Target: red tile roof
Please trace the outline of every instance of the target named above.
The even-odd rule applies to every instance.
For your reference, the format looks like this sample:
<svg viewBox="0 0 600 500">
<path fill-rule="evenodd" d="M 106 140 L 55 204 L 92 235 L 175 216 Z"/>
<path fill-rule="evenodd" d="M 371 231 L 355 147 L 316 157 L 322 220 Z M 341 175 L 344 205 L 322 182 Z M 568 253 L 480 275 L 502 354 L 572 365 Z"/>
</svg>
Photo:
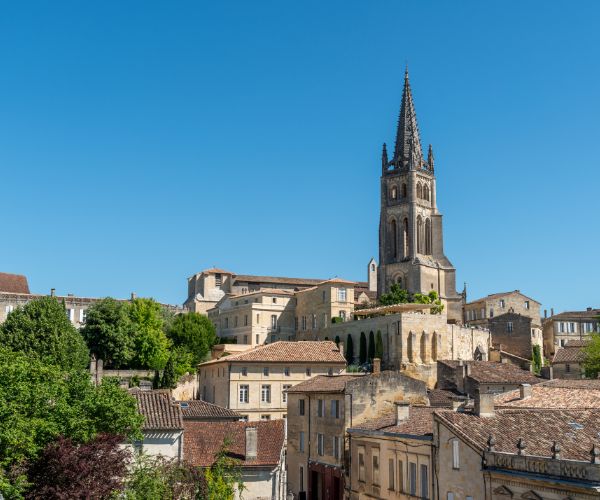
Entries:
<svg viewBox="0 0 600 500">
<path fill-rule="evenodd" d="M 572 408 L 595 408 L 600 409 L 600 380 L 596 379 L 584 380 L 568 380 L 555 379 L 531 386 L 531 396 L 525 399 L 520 399 L 520 390 L 509 391 L 495 396 L 495 407 L 528 408 Z"/>
<path fill-rule="evenodd" d="M 239 419 L 243 416 L 241 414 L 232 410 L 207 402 L 200 400 L 192 400 L 188 401 L 179 402 L 182 412 L 183 418 L 213 418 L 217 419 L 220 418 Z"/>
<path fill-rule="evenodd" d="M 271 344 L 261 346 L 239 353 L 206 362 L 199 365 L 200 367 L 218 362 L 268 362 L 305 363 L 332 363 L 345 364 L 345 358 L 334 341 L 279 341 Z"/>
<path fill-rule="evenodd" d="M 577 319 L 597 319 L 600 314 L 600 309 L 596 308 L 591 308 L 590 310 L 574 311 L 567 311 L 556 314 L 548 318 L 548 320 L 554 320 Z"/>
<path fill-rule="evenodd" d="M 583 362 L 585 358 L 585 352 L 583 347 L 588 344 L 584 341 L 570 341 L 563 347 L 558 349 L 553 357 L 552 364 L 575 363 Z"/>
<path fill-rule="evenodd" d="M 239 282 L 272 283 L 305 286 L 313 286 L 324 281 L 321 279 L 292 278 L 286 277 L 264 276 L 250 275 L 234 275 L 234 282 Z"/>
<path fill-rule="evenodd" d="M 363 430 L 379 431 L 387 433 L 416 435 L 421 436 L 433 434 L 433 413 L 437 408 L 423 406 L 410 406 L 408 419 L 396 426 L 396 409 L 390 410 L 380 417 L 363 422 L 352 429 Z"/>
<path fill-rule="evenodd" d="M 515 293 L 519 294 L 533 302 L 538 304 L 542 304 L 541 303 L 532 298 L 527 296 L 518 290 L 514 290 L 507 292 L 502 292 L 490 294 L 484 297 L 470 301 L 465 305 L 468 305 L 485 300 L 490 299 L 498 298 L 510 295 Z"/>
<path fill-rule="evenodd" d="M 132 390 L 131 393 L 137 400 L 138 410 L 145 418 L 143 426 L 143 430 L 183 430 L 183 421 L 181 409 L 177 403 L 173 402 L 167 392 L 159 391 L 150 391 Z"/>
<path fill-rule="evenodd" d="M 488 436 L 493 435 L 496 441 L 495 448 L 497 452 L 516 453 L 519 438 L 524 439 L 526 445 L 525 454 L 546 457 L 552 457 L 551 447 L 554 441 L 561 445 L 561 459 L 582 460 L 589 461 L 591 457 L 590 452 L 594 444 L 599 445 L 600 410 L 519 409 L 497 409 L 494 416 L 480 418 L 472 413 L 455 412 L 450 410 L 437 410 L 434 415 L 462 439 L 480 451 L 487 449 Z"/>
<path fill-rule="evenodd" d="M 544 380 L 537 377 L 530 372 L 522 369 L 511 363 L 501 363 L 490 361 L 464 361 L 470 368 L 470 373 L 469 377 L 479 383 L 489 384 L 494 383 L 500 384 L 505 383 L 520 384 L 524 383 L 535 384 L 542 382 Z M 440 360 L 439 362 L 455 369 L 459 366 L 459 362 L 455 360 Z"/>
<path fill-rule="evenodd" d="M 346 374 L 342 375 L 335 375 L 331 376 L 325 375 L 319 375 L 298 384 L 287 390 L 288 393 L 303 393 L 307 392 L 328 393 L 339 393 L 344 391 L 347 382 L 363 376 L 362 374 Z"/>
<path fill-rule="evenodd" d="M 279 420 L 252 422 L 197 422 L 186 420 L 184 424 L 184 460 L 192 466 L 207 467 L 211 465 L 226 439 L 230 441 L 228 449 L 230 456 L 240 459 L 242 467 L 276 466 L 280 461 L 281 453 L 284 442 L 284 420 Z M 246 427 L 257 427 L 257 459 L 246 459 Z"/>
<path fill-rule="evenodd" d="M 17 293 L 25 294 L 29 294 L 30 292 L 26 276 L 22 275 L 13 274 L 7 273 L 0 273 L 0 292 Z"/>
<path fill-rule="evenodd" d="M 464 397 L 459 392 L 455 391 L 448 390 L 442 389 L 433 389 L 428 392 L 428 398 L 432 407 L 447 407 L 451 408 L 453 403 L 454 398 L 459 397 Z"/>
</svg>

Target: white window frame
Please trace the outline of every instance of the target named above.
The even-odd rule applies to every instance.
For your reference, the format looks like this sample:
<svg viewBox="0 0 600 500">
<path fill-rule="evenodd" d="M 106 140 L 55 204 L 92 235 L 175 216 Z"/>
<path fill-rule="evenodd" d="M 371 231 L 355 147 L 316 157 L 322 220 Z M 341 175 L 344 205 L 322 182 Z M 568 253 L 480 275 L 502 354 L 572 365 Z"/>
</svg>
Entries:
<svg viewBox="0 0 600 500">
<path fill-rule="evenodd" d="M 318 433 L 317 436 L 317 452 L 319 456 L 324 456 L 324 434 Z"/>
<path fill-rule="evenodd" d="M 243 404 L 248 404 L 249 402 L 249 385 L 245 384 L 239 386 L 239 402 Z"/>
<path fill-rule="evenodd" d="M 266 403 L 271 403 L 271 385 L 269 384 L 262 384 L 261 387 L 261 402 Z"/>
<path fill-rule="evenodd" d="M 452 467 L 455 471 L 460 469 L 460 445 L 459 440 L 456 438 L 451 441 L 452 445 Z"/>
<path fill-rule="evenodd" d="M 338 302 L 347 302 L 347 289 L 345 288 L 338 288 L 337 293 L 338 291 Z"/>
<path fill-rule="evenodd" d="M 287 392 L 285 392 L 286 390 L 291 388 L 293 386 L 290 384 L 285 384 L 283 385 L 282 386 L 282 401 L 283 403 L 287 403 Z"/>
</svg>

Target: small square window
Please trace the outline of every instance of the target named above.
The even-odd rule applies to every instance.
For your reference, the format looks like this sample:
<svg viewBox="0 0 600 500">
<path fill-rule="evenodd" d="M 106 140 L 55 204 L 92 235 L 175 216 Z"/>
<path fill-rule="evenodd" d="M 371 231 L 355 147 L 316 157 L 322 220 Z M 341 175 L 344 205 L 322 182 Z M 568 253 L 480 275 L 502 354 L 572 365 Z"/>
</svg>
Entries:
<svg viewBox="0 0 600 500">
<path fill-rule="evenodd" d="M 241 375 L 243 376 L 247 376 L 247 367 L 242 367 L 241 370 Z"/>
<path fill-rule="evenodd" d="M 269 376 L 269 367 L 263 367 L 263 375 L 265 376 Z"/>
<path fill-rule="evenodd" d="M 290 369 L 289 367 L 285 367 L 284 370 L 284 376 L 290 376 Z"/>
</svg>

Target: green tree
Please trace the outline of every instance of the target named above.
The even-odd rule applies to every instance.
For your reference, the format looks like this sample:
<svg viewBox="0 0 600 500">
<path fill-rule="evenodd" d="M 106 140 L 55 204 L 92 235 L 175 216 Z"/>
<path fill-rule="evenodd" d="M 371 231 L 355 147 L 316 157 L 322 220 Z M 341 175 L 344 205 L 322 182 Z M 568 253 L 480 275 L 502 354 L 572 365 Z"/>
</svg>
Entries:
<svg viewBox="0 0 600 500">
<path fill-rule="evenodd" d="M 348 334 L 347 337 L 346 347 L 346 351 L 345 356 L 347 364 L 352 364 L 354 360 L 354 353 L 353 340 L 351 334 Z"/>
<path fill-rule="evenodd" d="M 89 352 L 83 338 L 77 329 L 72 325 L 67 316 L 64 307 L 53 297 L 44 297 L 32 301 L 9 314 L 6 320 L 0 327 L 0 345 L 25 354 L 38 357 L 45 362 L 57 365 L 65 369 L 75 369 L 86 368 L 89 364 Z"/>
<path fill-rule="evenodd" d="M 113 382 L 106 382 L 97 387 L 93 386 L 86 370 L 66 372 L 55 365 L 45 364 L 36 357 L 0 348 L 0 477 L 5 477 L 28 461 L 34 459 L 47 444 L 60 436 L 72 439 L 76 443 L 88 442 L 101 432 L 139 438 L 143 417 L 138 413 L 135 399 Z"/>
<path fill-rule="evenodd" d="M 586 378 L 592 378 L 596 379 L 600 373 L 600 333 L 592 333 L 588 345 L 583 348 L 584 359 L 582 364 Z"/>
<path fill-rule="evenodd" d="M 367 342 L 366 337 L 364 332 L 361 332 L 360 338 L 359 353 L 359 362 L 361 365 L 367 362 Z"/>
<path fill-rule="evenodd" d="M 245 488 L 239 466 L 239 460 L 231 457 L 228 452 L 231 442 L 226 438 L 220 450 L 215 457 L 215 460 L 211 467 L 205 471 L 206 489 L 207 498 L 225 500 L 233 500 L 237 490 L 241 495 Z"/>
<path fill-rule="evenodd" d="M 91 352 L 104 361 L 106 366 L 114 368 L 128 367 L 134 356 L 134 344 L 133 325 L 129 317 L 128 308 L 130 304 L 126 302 L 121 302 L 111 298 L 105 298 L 89 307 L 87 311 L 85 324 L 81 332 Z"/>
<path fill-rule="evenodd" d="M 375 348 L 375 357 L 381 359 L 383 358 L 383 348 L 382 335 L 380 330 L 378 330 L 376 335 Z"/>
<path fill-rule="evenodd" d="M 432 304 L 433 306 L 430 310 L 430 314 L 439 314 L 443 311 L 444 307 L 436 291 L 432 290 L 427 294 L 422 294 L 418 293 L 414 294 L 413 299 L 413 303 L 428 304 Z"/>
<path fill-rule="evenodd" d="M 368 359 L 371 363 L 372 362 L 375 356 L 375 339 L 373 331 L 370 331 L 369 335 L 368 348 Z"/>
<path fill-rule="evenodd" d="M 153 389 L 159 389 L 160 387 L 160 383 L 161 377 L 160 379 L 160 374 L 159 370 L 155 370 L 153 379 L 152 384 Z"/>
<path fill-rule="evenodd" d="M 171 356 L 167 362 L 163 372 L 161 383 L 161 388 L 170 389 L 174 389 L 177 385 L 177 379 L 175 371 L 175 365 L 174 367 L 173 357 Z"/>
<path fill-rule="evenodd" d="M 410 302 L 410 296 L 407 290 L 401 288 L 399 284 L 396 283 L 391 286 L 390 292 L 381 295 L 379 299 L 379 305 L 391 305 Z"/>
<path fill-rule="evenodd" d="M 180 347 L 184 349 L 192 355 L 191 364 L 193 366 L 205 360 L 210 351 L 211 347 L 218 341 L 213 323 L 206 316 L 193 312 L 176 315 L 170 325 L 166 330 L 167 336 L 175 347 Z"/>
<path fill-rule="evenodd" d="M 540 346 L 536 344 L 536 345 L 533 346 L 532 351 L 532 366 L 534 373 L 539 375 L 541 371 L 542 365 L 542 358 L 541 353 Z"/>
<path fill-rule="evenodd" d="M 154 369 L 163 369 L 170 355 L 169 351 L 170 343 L 163 330 L 163 314 L 161 306 L 152 299 L 143 298 L 139 298 L 132 301 L 130 306 L 128 307 L 129 317 L 131 321 L 134 334 L 134 357 L 132 363 L 135 367 Z"/>
<path fill-rule="evenodd" d="M 334 340 L 337 346 L 339 346 L 339 344 L 341 340 L 339 336 L 340 335 L 336 335 Z"/>
</svg>

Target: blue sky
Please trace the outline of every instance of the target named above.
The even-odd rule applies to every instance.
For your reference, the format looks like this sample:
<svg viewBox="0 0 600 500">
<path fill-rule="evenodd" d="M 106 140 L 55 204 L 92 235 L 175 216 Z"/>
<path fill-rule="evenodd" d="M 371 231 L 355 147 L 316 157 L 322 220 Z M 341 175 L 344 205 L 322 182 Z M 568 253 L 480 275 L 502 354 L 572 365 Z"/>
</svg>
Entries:
<svg viewBox="0 0 600 500">
<path fill-rule="evenodd" d="M 381 142 L 393 143 L 406 61 L 409 67 L 423 144 L 434 144 L 439 206 L 444 215 L 445 251 L 457 269 L 459 288 L 468 281 L 470 298 L 517 288 L 556 310 L 599 306 L 599 214 L 600 62 L 600 3 L 524 2 L 294 1 L 246 2 L 5 2 L 0 8 L 0 190 L 3 210 L 0 251 L 0 271 L 27 274 L 32 291 L 127 297 L 131 291 L 174 304 L 185 300 L 187 275 L 215 265 L 240 273 L 365 280 L 367 261 L 377 253 Z"/>
</svg>

